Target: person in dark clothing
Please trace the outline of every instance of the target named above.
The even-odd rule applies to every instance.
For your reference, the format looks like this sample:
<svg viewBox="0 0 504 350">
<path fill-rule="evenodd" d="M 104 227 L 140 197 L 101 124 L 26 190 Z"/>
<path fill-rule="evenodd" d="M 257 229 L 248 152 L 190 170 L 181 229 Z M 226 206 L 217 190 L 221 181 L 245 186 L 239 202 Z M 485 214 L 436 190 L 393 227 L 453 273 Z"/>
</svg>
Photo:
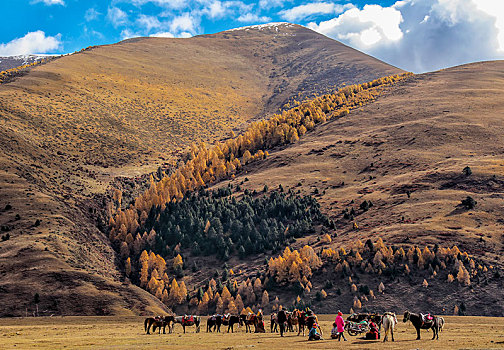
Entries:
<svg viewBox="0 0 504 350">
<path fill-rule="evenodd" d="M 280 309 L 277 315 L 277 320 L 280 330 L 280 334 L 282 338 L 286 329 L 285 328 L 287 320 L 287 315 L 285 311 L 286 310 Z"/>
</svg>

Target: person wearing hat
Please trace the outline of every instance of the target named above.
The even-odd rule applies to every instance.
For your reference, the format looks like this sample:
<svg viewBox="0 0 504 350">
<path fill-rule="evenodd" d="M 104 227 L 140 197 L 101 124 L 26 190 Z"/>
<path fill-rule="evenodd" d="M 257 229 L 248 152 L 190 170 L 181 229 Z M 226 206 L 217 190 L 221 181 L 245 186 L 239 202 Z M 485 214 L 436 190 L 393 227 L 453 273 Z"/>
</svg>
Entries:
<svg viewBox="0 0 504 350">
<path fill-rule="evenodd" d="M 341 337 L 343 337 L 344 341 L 348 341 L 347 340 L 344 335 L 344 330 L 345 322 L 342 316 L 342 312 L 340 311 L 338 311 L 337 318 L 336 316 L 335 322 L 337 330 L 337 337 L 338 341 L 341 341 Z"/>
<path fill-rule="evenodd" d="M 310 331 L 309 332 L 309 336 L 308 340 L 320 340 L 322 339 L 321 335 L 318 331 L 317 328 L 319 327 L 317 323 L 314 323 Z"/>
</svg>

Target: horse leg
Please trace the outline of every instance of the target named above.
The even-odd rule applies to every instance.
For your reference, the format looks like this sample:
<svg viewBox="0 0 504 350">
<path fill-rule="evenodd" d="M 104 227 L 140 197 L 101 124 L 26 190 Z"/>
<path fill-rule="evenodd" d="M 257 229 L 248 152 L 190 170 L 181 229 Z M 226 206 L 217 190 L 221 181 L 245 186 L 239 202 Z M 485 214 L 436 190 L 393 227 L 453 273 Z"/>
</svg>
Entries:
<svg viewBox="0 0 504 350">
<path fill-rule="evenodd" d="M 394 342 L 395 341 L 394 338 L 394 329 L 392 326 L 391 331 L 392 341 Z"/>
<path fill-rule="evenodd" d="M 183 325 L 183 333 L 185 334 L 186 333 L 185 329 L 185 325 Z"/>
<path fill-rule="evenodd" d="M 432 327 L 433 333 L 432 341 L 433 340 L 436 338 L 437 332 L 437 327 Z"/>
<path fill-rule="evenodd" d="M 420 336 L 420 327 L 419 327 L 415 329 L 417 330 L 417 336 L 416 340 L 420 340 L 421 339 Z"/>
<path fill-rule="evenodd" d="M 151 325 L 152 324 L 148 323 L 147 328 L 147 334 L 150 334 L 150 329 Z"/>
</svg>

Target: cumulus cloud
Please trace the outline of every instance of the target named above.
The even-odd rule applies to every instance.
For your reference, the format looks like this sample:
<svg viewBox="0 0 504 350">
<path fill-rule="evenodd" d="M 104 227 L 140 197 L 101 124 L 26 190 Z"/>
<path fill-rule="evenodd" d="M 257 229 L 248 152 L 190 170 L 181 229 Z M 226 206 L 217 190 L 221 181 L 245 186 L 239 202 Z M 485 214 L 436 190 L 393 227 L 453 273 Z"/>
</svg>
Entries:
<svg viewBox="0 0 504 350">
<path fill-rule="evenodd" d="M 352 8 L 329 20 L 316 23 L 309 23 L 308 27 L 334 38 L 401 68 L 416 72 L 423 72 L 475 61 L 504 58 L 504 11 L 498 9 L 498 1 L 478 0 L 402 0 L 389 7 L 382 7 L 378 5 L 366 5 L 362 9 Z"/>
<path fill-rule="evenodd" d="M 31 2 L 34 3 L 38 3 L 42 2 L 46 5 L 65 5 L 65 4 L 64 0 L 35 0 Z"/>
<path fill-rule="evenodd" d="M 271 18 L 266 16 L 259 16 L 258 14 L 252 13 L 247 13 L 242 15 L 237 18 L 237 21 L 245 23 L 262 23 L 271 21 Z"/>
<path fill-rule="evenodd" d="M 112 7 L 108 9 L 107 15 L 107 19 L 116 27 L 124 25 L 128 23 L 128 15 L 123 11 L 117 7 Z"/>
<path fill-rule="evenodd" d="M 340 13 L 346 10 L 355 6 L 352 4 L 348 4 L 342 5 L 333 3 L 323 2 L 318 2 L 316 3 L 311 3 L 297 6 L 293 8 L 283 10 L 278 13 L 283 18 L 289 21 L 298 21 L 305 18 L 313 15 L 326 14 L 335 14 Z"/>
<path fill-rule="evenodd" d="M 169 25 L 170 32 L 175 33 L 183 33 L 181 32 L 191 33 L 195 34 L 199 25 L 200 17 L 194 16 L 189 13 L 184 13 L 180 15 L 173 18 Z"/>
<path fill-rule="evenodd" d="M 40 31 L 31 32 L 27 33 L 24 37 L 18 38 L 4 44 L 0 44 L 0 56 L 8 56 L 41 53 L 45 53 L 56 50 L 61 46 L 61 33 L 54 36 L 46 36 L 45 32 L 38 30 Z"/>
</svg>

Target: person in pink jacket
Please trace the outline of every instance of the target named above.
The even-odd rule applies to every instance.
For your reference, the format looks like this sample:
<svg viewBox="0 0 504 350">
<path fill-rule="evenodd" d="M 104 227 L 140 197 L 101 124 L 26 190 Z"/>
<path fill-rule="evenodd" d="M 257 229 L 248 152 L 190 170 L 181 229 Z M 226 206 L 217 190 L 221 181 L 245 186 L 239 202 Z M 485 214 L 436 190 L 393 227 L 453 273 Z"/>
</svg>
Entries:
<svg viewBox="0 0 504 350">
<path fill-rule="evenodd" d="M 337 316 L 335 320 L 337 331 L 337 337 L 338 341 L 341 341 L 341 337 L 343 337 L 344 341 L 348 341 L 347 340 L 344 335 L 344 330 L 345 322 L 340 311 L 339 310 Z"/>
</svg>

